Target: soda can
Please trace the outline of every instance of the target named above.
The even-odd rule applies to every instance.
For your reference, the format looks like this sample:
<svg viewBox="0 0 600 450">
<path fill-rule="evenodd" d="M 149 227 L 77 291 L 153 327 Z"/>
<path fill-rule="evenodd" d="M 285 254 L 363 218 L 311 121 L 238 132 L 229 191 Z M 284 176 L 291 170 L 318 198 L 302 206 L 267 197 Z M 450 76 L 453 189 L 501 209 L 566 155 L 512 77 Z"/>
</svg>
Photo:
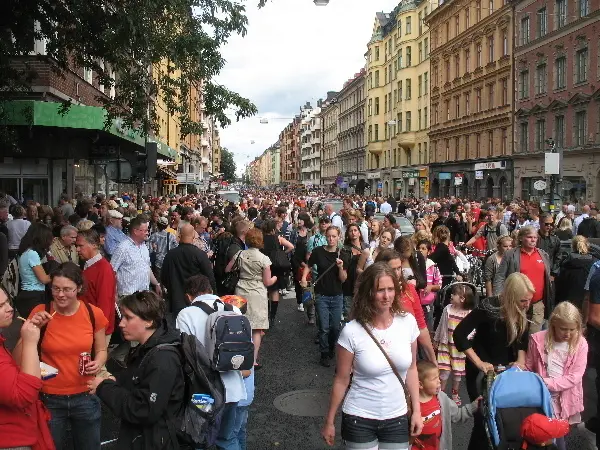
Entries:
<svg viewBox="0 0 600 450">
<path fill-rule="evenodd" d="M 84 376 L 87 364 L 91 362 L 91 354 L 88 352 L 84 352 L 80 354 L 79 359 L 79 371 L 80 375 Z"/>
</svg>

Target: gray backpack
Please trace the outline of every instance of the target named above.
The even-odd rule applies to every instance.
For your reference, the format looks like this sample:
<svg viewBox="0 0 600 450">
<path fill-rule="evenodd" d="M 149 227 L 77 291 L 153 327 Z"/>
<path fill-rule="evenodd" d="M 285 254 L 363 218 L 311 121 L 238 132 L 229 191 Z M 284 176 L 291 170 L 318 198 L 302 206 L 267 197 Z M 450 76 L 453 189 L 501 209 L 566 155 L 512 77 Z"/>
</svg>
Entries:
<svg viewBox="0 0 600 450">
<path fill-rule="evenodd" d="M 212 307 L 203 302 L 196 302 L 192 304 L 203 310 L 207 315 L 205 343 L 212 367 L 217 371 L 250 370 L 254 364 L 254 345 L 252 341 L 252 330 L 249 320 L 244 316 L 234 311 L 232 305 L 224 303 L 219 300 L 215 300 Z M 219 310 L 218 305 L 224 305 L 224 310 Z"/>
</svg>

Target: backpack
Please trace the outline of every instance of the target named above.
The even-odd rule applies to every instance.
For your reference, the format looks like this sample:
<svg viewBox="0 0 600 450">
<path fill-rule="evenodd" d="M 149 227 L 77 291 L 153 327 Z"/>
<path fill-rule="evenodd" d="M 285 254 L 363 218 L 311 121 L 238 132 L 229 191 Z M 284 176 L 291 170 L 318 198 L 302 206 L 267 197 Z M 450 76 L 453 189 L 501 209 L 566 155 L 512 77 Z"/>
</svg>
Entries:
<svg viewBox="0 0 600 450">
<path fill-rule="evenodd" d="M 597 231 L 597 219 L 589 217 L 583 220 L 579 225 L 577 229 L 577 234 L 583 236 L 587 238 L 595 238 L 599 237 Z"/>
<path fill-rule="evenodd" d="M 215 278 L 222 279 L 225 273 L 225 269 L 229 261 L 227 255 L 230 247 L 233 241 L 233 237 L 229 238 L 222 238 L 214 240 L 215 244 L 215 250 L 213 255 L 213 259 L 214 269 Z"/>
<path fill-rule="evenodd" d="M 187 445 L 193 448 L 209 448 L 215 444 L 220 427 L 222 414 L 225 403 L 225 389 L 218 371 L 213 369 L 206 349 L 203 345 L 195 336 L 185 333 L 181 333 L 180 342 L 158 345 L 145 355 L 140 365 L 152 354 L 162 349 L 177 352 L 181 360 L 185 386 L 184 391 L 185 406 L 182 413 L 178 418 L 166 417 L 167 424 L 172 442 Z M 209 394 L 214 400 L 212 411 L 208 412 L 198 409 L 192 401 L 193 394 Z"/>
<path fill-rule="evenodd" d="M 484 229 L 483 236 L 484 237 L 487 239 L 490 229 L 489 225 L 486 224 Z M 499 237 L 501 232 L 500 229 L 500 228 L 502 224 L 501 222 L 498 222 L 496 228 L 495 233 L 496 231 L 496 236 L 498 236 Z"/>
<path fill-rule="evenodd" d="M 232 305 L 224 303 L 220 300 L 215 300 L 212 307 L 203 302 L 194 302 L 193 305 L 200 308 L 208 315 L 206 325 L 206 348 L 213 369 L 219 371 L 244 370 L 251 370 L 254 364 L 254 345 L 252 341 L 252 328 L 247 317 L 234 311 Z M 218 304 L 222 304 L 225 308 L 221 312 L 218 308 Z"/>
<path fill-rule="evenodd" d="M 15 299 L 19 291 L 20 282 L 20 278 L 18 264 L 18 258 L 14 257 L 9 263 L 8 266 L 3 275 L 1 280 L 1 284 L 4 289 L 11 300 Z"/>
</svg>

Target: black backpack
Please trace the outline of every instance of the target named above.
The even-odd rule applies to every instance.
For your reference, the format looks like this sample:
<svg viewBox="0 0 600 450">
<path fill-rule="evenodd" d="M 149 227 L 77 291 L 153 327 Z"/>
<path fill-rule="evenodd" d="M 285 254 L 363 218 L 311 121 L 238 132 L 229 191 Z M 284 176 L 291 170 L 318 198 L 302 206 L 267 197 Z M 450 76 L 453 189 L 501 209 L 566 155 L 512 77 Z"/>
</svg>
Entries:
<svg viewBox="0 0 600 450">
<path fill-rule="evenodd" d="M 580 224 L 577 229 L 577 234 L 583 236 L 587 238 L 595 238 L 600 237 L 597 232 L 598 224 L 597 219 L 590 217 L 586 217 Z"/>
<path fill-rule="evenodd" d="M 213 257 L 214 271 L 215 278 L 219 279 L 219 280 L 223 278 L 225 274 L 225 269 L 229 261 L 227 255 L 230 247 L 233 241 L 233 237 L 226 238 L 224 237 L 215 240 L 215 248 Z"/>
<path fill-rule="evenodd" d="M 178 417 L 167 417 L 166 420 L 172 442 L 186 445 L 195 448 L 209 448 L 215 444 L 219 430 L 225 401 L 225 389 L 218 371 L 212 369 L 207 350 L 195 336 L 185 333 L 181 333 L 180 341 L 176 343 L 158 345 L 145 355 L 140 365 L 153 353 L 160 350 L 176 351 L 181 359 L 185 385 L 184 397 L 185 403 L 182 414 Z M 192 399 L 193 394 L 209 394 L 214 400 L 212 411 L 206 412 L 199 409 L 193 404 Z"/>
<path fill-rule="evenodd" d="M 484 228 L 483 236 L 487 239 L 487 237 L 490 231 L 490 227 L 489 224 L 486 224 Z M 501 222 L 498 222 L 496 228 L 496 236 L 500 237 L 500 228 L 502 224 Z"/>
</svg>

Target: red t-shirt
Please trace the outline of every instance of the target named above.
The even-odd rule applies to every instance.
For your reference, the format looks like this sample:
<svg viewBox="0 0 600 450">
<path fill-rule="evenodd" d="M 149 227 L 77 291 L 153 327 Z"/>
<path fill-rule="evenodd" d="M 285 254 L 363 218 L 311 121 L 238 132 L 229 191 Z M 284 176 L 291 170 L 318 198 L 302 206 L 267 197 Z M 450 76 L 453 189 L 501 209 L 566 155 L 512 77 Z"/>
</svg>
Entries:
<svg viewBox="0 0 600 450">
<path fill-rule="evenodd" d="M 535 289 L 535 292 L 532 299 L 532 303 L 535 303 L 543 299 L 545 283 L 545 266 L 542 257 L 536 248 L 531 255 L 528 254 L 521 248 L 520 257 L 520 272 L 528 277 L 532 283 Z"/>
<path fill-rule="evenodd" d="M 427 326 L 421 305 L 419 296 L 413 284 L 407 283 L 407 289 L 401 298 L 402 304 L 405 311 L 411 314 L 415 317 L 419 330 L 427 328 Z"/>
<path fill-rule="evenodd" d="M 423 419 L 423 429 L 421 435 L 417 438 L 418 442 L 415 442 L 412 447 L 412 450 L 438 450 L 439 448 L 442 431 L 442 423 L 441 406 L 436 395 L 429 401 L 420 403 L 422 419 Z M 420 442 L 421 446 L 418 445 Z"/>
</svg>

